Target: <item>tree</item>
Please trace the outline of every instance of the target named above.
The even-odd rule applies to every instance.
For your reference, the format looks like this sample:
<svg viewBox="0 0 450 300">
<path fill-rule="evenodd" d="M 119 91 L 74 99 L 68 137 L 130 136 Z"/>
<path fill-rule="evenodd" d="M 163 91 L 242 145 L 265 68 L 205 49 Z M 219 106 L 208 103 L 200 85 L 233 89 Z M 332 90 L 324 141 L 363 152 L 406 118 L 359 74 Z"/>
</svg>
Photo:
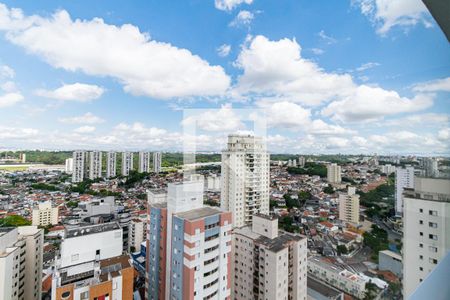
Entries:
<svg viewBox="0 0 450 300">
<path fill-rule="evenodd" d="M 277 201 L 273 200 L 270 200 L 269 205 L 270 203 L 270 210 L 273 210 L 273 208 L 277 208 L 278 206 L 278 205 Z"/>
<path fill-rule="evenodd" d="M 337 251 L 339 255 L 344 254 L 344 255 L 348 253 L 348 250 L 345 245 L 338 245 L 337 247 Z"/>
<path fill-rule="evenodd" d="M 31 222 L 21 216 L 16 215 L 12 215 L 10 216 L 5 217 L 1 219 L 0 220 L 0 227 L 13 227 L 26 226 L 31 225 Z"/>
<path fill-rule="evenodd" d="M 334 188 L 330 185 L 329 185 L 323 189 L 323 192 L 329 194 L 333 194 L 334 192 Z"/>
<path fill-rule="evenodd" d="M 282 197 L 284 197 L 286 204 L 287 208 L 290 209 L 294 207 L 297 207 L 298 209 L 299 205 L 298 200 L 294 199 L 292 199 L 292 197 L 288 194 L 286 194 Z"/>
</svg>

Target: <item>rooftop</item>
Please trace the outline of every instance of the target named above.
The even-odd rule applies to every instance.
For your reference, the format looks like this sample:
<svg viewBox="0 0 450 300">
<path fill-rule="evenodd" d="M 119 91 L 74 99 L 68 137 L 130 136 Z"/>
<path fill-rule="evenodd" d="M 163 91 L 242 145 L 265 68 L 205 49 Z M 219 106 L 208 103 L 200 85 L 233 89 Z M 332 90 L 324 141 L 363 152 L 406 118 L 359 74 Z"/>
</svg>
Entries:
<svg viewBox="0 0 450 300">
<path fill-rule="evenodd" d="M 218 209 L 206 206 L 198 209 L 194 209 L 189 211 L 183 212 L 176 214 L 179 218 L 190 220 L 195 220 L 203 218 L 221 213 L 222 212 Z"/>
<path fill-rule="evenodd" d="M 330 286 L 316 280 L 310 276 L 308 276 L 307 281 L 307 288 L 315 291 L 321 295 L 325 296 L 328 299 L 335 299 L 341 294 L 343 293 L 336 289 L 335 289 Z"/>
<path fill-rule="evenodd" d="M 120 225 L 116 222 L 112 222 L 110 223 L 105 223 L 93 225 L 83 226 L 78 227 L 74 228 L 66 229 L 65 236 L 65 238 L 69 238 L 86 235 L 92 234 L 120 229 Z"/>
<path fill-rule="evenodd" d="M 283 249 L 290 243 L 295 241 L 299 241 L 305 238 L 304 236 L 297 234 L 293 234 L 282 231 L 280 231 L 278 236 L 273 239 L 266 237 L 252 231 L 251 226 L 244 226 L 246 227 L 237 228 L 233 231 L 237 234 L 241 234 L 253 240 L 257 244 L 265 246 L 266 250 L 268 250 L 276 253 Z"/>
</svg>

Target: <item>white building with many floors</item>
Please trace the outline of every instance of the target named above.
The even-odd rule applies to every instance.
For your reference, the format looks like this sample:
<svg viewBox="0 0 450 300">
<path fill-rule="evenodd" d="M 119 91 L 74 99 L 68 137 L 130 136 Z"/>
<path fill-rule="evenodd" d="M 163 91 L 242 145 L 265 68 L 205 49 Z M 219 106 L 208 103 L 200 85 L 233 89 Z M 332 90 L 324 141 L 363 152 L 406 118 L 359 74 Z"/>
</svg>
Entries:
<svg viewBox="0 0 450 300">
<path fill-rule="evenodd" d="M 269 214 L 269 203 L 270 157 L 262 140 L 262 138 L 249 135 L 228 135 L 227 149 L 222 152 L 222 164 L 221 209 L 232 212 L 233 220 L 233 226 L 238 227 L 251 224 L 252 220 L 252 216 L 259 213 L 264 214 Z"/>
<path fill-rule="evenodd" d="M 403 288 L 404 286 L 403 295 L 406 300 L 427 276 L 436 266 L 450 251 L 450 179 L 440 179 L 415 177 L 414 188 L 406 188 L 403 194 L 404 204 L 403 219 L 404 223 L 403 246 Z"/>
</svg>

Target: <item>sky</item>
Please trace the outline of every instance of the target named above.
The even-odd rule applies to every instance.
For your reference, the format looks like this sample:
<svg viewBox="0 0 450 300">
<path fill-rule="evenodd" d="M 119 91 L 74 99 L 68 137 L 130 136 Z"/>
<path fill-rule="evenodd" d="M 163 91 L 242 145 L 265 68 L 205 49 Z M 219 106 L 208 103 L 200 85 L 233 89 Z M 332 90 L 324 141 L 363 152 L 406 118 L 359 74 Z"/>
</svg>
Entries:
<svg viewBox="0 0 450 300">
<path fill-rule="evenodd" d="M 219 151 L 225 147 L 227 134 L 238 132 L 263 135 L 272 153 L 314 153 L 450 155 L 450 46 L 443 33 L 420 0 L 358 0 L 340 1 L 318 0 L 253 0 L 95 1 L 15 0 L 0 2 L 0 149 L 55 149 L 180 151 L 195 143 L 197 151 Z"/>
</svg>

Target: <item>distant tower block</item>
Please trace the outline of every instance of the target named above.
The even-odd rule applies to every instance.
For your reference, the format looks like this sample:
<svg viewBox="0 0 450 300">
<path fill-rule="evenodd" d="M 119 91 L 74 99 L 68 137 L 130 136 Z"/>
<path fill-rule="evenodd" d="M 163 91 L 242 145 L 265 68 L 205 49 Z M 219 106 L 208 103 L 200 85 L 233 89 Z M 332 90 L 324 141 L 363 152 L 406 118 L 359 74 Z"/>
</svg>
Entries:
<svg viewBox="0 0 450 300">
<path fill-rule="evenodd" d="M 106 173 L 106 177 L 108 178 L 115 177 L 116 175 L 116 168 L 117 156 L 115 152 L 108 152 L 107 155 L 107 160 Z"/>
<path fill-rule="evenodd" d="M 72 182 L 74 183 L 78 183 L 83 181 L 84 177 L 84 170 L 85 156 L 85 152 L 83 151 L 74 151 L 73 154 L 73 165 Z"/>
<path fill-rule="evenodd" d="M 122 155 L 122 175 L 124 176 L 128 176 L 130 171 L 133 170 L 133 153 L 131 152 L 123 152 Z"/>
<path fill-rule="evenodd" d="M 93 180 L 102 177 L 102 152 L 97 151 L 93 151 L 89 153 L 89 179 Z"/>
<path fill-rule="evenodd" d="M 161 152 L 154 152 L 153 155 L 153 170 L 156 174 L 157 173 L 161 172 Z"/>
<path fill-rule="evenodd" d="M 149 173 L 150 169 L 150 153 L 148 152 L 139 152 L 139 169 L 138 169 L 140 173 Z"/>
</svg>

